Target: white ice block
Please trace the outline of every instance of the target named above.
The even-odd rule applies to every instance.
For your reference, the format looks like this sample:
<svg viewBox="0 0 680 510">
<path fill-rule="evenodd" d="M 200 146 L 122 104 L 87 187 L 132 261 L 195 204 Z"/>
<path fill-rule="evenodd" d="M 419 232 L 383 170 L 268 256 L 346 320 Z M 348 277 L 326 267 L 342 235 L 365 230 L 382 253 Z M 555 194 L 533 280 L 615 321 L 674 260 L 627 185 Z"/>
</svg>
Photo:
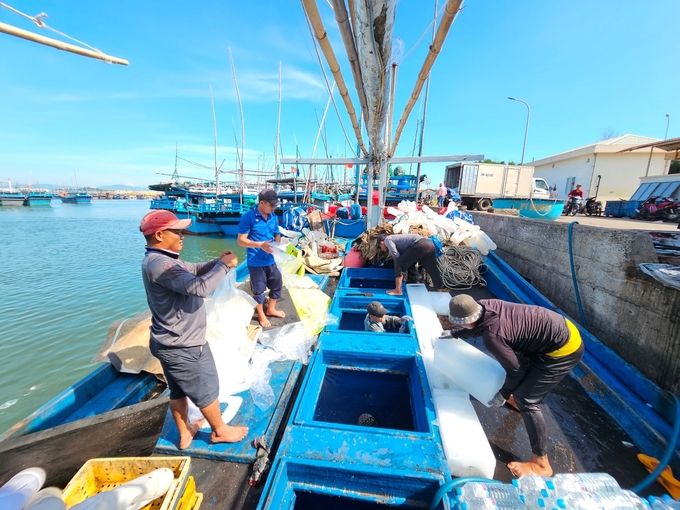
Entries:
<svg viewBox="0 0 680 510">
<path fill-rule="evenodd" d="M 443 329 L 434 310 L 431 296 L 424 284 L 407 284 L 406 289 L 411 307 L 414 325 L 420 348 L 422 353 L 433 351 L 433 340 L 442 335 Z"/>
<path fill-rule="evenodd" d="M 466 391 L 451 380 L 435 367 L 434 360 L 434 352 L 423 353 L 421 357 L 426 371 L 429 385 L 431 391 L 438 389 L 448 390 L 453 393 L 462 397 L 469 398 L 468 392 Z"/>
<path fill-rule="evenodd" d="M 439 292 L 429 292 L 432 302 L 434 311 L 437 315 L 441 315 L 448 316 L 449 312 L 449 303 L 451 299 L 451 295 L 449 293 Z"/>
<path fill-rule="evenodd" d="M 485 405 L 492 399 L 504 383 L 506 374 L 504 369 L 497 361 L 473 346 L 458 338 L 438 338 L 435 344 L 434 361 L 435 367 L 455 383 Z"/>
<path fill-rule="evenodd" d="M 493 479 L 496 463 L 495 458 L 485 434 L 468 396 L 462 396 L 449 390 L 435 389 L 432 393 L 443 446 L 448 465 L 452 475 L 457 477 L 474 476 Z"/>
</svg>

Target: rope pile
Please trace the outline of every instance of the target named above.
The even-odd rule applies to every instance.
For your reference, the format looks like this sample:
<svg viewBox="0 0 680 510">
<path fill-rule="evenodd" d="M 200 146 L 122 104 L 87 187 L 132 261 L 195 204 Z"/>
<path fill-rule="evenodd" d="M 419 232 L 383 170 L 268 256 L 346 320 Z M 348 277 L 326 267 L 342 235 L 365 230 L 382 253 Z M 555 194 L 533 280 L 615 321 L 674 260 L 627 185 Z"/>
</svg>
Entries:
<svg viewBox="0 0 680 510">
<path fill-rule="evenodd" d="M 485 269 L 483 265 L 482 256 L 480 252 L 475 248 L 463 246 L 458 247 L 452 246 L 444 246 L 444 254 L 437 259 L 437 262 L 445 287 L 451 289 L 469 289 L 476 285 L 486 286 L 486 282 L 481 275 Z"/>
</svg>

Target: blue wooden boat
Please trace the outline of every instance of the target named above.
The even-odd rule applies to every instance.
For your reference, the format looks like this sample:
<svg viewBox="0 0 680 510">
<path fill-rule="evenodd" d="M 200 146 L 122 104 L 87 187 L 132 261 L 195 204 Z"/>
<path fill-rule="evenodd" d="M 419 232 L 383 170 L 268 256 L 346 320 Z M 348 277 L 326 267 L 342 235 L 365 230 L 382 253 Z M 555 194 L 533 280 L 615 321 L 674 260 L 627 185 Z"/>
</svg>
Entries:
<svg viewBox="0 0 680 510">
<path fill-rule="evenodd" d="M 59 197 L 63 203 L 70 204 L 87 204 L 91 203 L 92 196 L 90 194 L 83 192 L 72 192 L 65 195 L 60 195 Z"/>
<path fill-rule="evenodd" d="M 20 206 L 24 204 L 25 197 L 20 191 L 14 190 L 10 187 L 9 189 L 1 190 L 0 193 L 0 205 L 5 206 Z"/>
<path fill-rule="evenodd" d="M 251 209 L 256 196 L 244 195 L 242 202 L 240 195 L 234 194 L 216 196 L 214 192 L 193 190 L 189 188 L 177 187 L 172 186 L 165 190 L 164 196 L 151 200 L 150 209 L 162 209 L 171 211 L 182 219 L 189 218 L 193 220 L 191 225 L 184 233 L 199 235 L 226 235 L 230 237 L 236 237 L 238 223 L 242 214 Z"/>
<path fill-rule="evenodd" d="M 544 220 L 549 221 L 553 221 L 559 218 L 562 214 L 566 201 L 537 199 L 493 199 L 493 207 L 500 209 L 514 209 L 519 211 L 519 216 L 527 218 Z"/>
<path fill-rule="evenodd" d="M 26 197 L 24 201 L 24 206 L 50 206 L 53 195 L 51 193 L 36 191 L 30 191 Z"/>
</svg>

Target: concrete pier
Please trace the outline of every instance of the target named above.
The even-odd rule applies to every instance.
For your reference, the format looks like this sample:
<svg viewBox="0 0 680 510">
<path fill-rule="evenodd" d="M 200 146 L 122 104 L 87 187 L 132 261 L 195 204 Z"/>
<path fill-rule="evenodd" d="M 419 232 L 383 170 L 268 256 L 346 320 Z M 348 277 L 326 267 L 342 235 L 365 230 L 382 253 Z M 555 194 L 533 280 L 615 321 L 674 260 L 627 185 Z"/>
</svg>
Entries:
<svg viewBox="0 0 680 510">
<path fill-rule="evenodd" d="M 638 269 L 638 263 L 659 263 L 650 235 L 641 230 L 624 230 L 582 225 L 574 225 L 572 239 L 575 270 L 586 320 L 591 333 L 662 388 L 678 393 L 680 386 L 680 291 L 664 286 Z M 568 222 L 546 222 L 496 214 L 473 212 L 474 220 L 492 239 L 498 246 L 496 253 L 558 307 L 577 321 L 582 323 L 576 300 L 569 259 Z M 655 229 L 653 224 L 648 224 L 650 231 Z"/>
</svg>

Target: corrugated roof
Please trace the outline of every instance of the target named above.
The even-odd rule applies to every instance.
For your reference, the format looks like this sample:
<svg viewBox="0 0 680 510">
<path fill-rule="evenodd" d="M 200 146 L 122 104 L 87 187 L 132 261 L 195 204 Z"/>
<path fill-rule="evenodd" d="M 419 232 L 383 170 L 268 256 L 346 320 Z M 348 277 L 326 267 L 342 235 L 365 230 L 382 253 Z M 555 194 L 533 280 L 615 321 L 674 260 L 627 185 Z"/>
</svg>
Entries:
<svg viewBox="0 0 680 510">
<path fill-rule="evenodd" d="M 633 146 L 640 144 L 657 142 L 660 140 L 653 138 L 630 134 L 626 134 L 621 136 L 600 141 L 584 146 L 572 149 L 530 162 L 531 166 L 537 166 L 575 157 L 589 153 L 598 153 L 598 147 L 607 146 L 616 146 L 620 145 Z M 617 152 L 613 147 L 602 152 Z"/>
<path fill-rule="evenodd" d="M 627 148 L 618 152 L 626 152 L 646 148 L 652 147 L 661 149 L 667 151 L 676 151 L 680 150 L 680 137 L 659 141 L 655 141 L 651 143 L 648 143 Z"/>
</svg>

